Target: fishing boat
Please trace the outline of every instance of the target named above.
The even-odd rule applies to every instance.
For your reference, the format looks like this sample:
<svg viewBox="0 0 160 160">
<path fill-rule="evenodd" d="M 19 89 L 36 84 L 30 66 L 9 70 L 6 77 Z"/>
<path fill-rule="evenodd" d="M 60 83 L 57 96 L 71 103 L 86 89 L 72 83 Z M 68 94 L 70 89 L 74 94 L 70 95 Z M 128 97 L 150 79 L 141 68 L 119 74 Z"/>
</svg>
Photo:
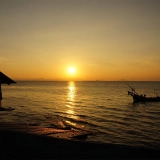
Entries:
<svg viewBox="0 0 160 160">
<path fill-rule="evenodd" d="M 142 94 L 140 95 L 136 92 L 134 88 L 133 88 L 127 84 L 131 89 L 131 91 L 128 91 L 128 95 L 132 96 L 133 100 L 133 102 L 137 103 L 138 102 L 160 102 L 160 98 L 156 92 L 156 96 L 152 97 L 147 97 L 146 94 Z"/>
</svg>

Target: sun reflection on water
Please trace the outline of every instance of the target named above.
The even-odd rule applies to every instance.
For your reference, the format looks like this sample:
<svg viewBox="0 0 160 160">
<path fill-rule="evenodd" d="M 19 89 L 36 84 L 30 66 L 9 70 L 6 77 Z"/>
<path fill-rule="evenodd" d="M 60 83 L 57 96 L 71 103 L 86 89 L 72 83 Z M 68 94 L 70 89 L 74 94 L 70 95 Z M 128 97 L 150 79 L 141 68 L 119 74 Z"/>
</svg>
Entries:
<svg viewBox="0 0 160 160">
<path fill-rule="evenodd" d="M 70 81 L 68 85 L 68 91 L 67 100 L 67 104 L 66 104 L 68 111 L 67 109 L 67 113 L 73 115 L 74 113 L 75 99 L 75 91 L 76 93 L 75 88 L 75 82 L 71 81 Z"/>
<path fill-rule="evenodd" d="M 76 110 L 76 85 L 74 81 L 70 81 L 68 84 L 67 100 L 66 105 L 66 109 L 67 117 L 71 118 L 67 120 L 66 119 L 65 124 L 66 124 L 73 127 L 74 128 L 84 128 L 84 126 L 79 124 L 80 123 L 76 123 L 80 121 L 80 117 L 76 114 L 78 114 Z"/>
</svg>

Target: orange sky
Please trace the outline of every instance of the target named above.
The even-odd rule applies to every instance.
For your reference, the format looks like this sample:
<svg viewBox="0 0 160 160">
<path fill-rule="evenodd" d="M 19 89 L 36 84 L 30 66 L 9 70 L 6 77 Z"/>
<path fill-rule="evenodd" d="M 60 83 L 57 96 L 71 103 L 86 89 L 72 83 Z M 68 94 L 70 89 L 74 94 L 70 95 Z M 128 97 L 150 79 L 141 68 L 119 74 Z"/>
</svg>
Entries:
<svg viewBox="0 0 160 160">
<path fill-rule="evenodd" d="M 27 79 L 60 80 L 141 80 L 160 80 L 160 6 L 160 0 L 22 0 L 0 0 L 0 70 L 13 79 Z M 71 74 L 67 71 L 70 66 L 75 67 L 75 73 Z"/>
</svg>

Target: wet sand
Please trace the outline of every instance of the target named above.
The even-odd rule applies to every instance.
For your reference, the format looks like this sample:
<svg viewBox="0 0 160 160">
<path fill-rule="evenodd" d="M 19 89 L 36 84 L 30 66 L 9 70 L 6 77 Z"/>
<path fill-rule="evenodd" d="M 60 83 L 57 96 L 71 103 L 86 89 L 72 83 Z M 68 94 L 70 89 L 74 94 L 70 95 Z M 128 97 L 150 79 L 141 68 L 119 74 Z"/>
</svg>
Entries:
<svg viewBox="0 0 160 160">
<path fill-rule="evenodd" d="M 60 129 L 52 128 L 45 128 L 38 126 L 29 126 L 20 124 L 6 123 L 0 123 L 0 147 L 1 145 L 0 159 L 160 159 L 160 149 L 155 150 L 144 148 L 137 147 L 133 147 L 122 145 L 104 144 L 100 143 L 88 142 L 85 140 L 89 134 L 94 134 L 87 131 L 64 130 Z"/>
</svg>

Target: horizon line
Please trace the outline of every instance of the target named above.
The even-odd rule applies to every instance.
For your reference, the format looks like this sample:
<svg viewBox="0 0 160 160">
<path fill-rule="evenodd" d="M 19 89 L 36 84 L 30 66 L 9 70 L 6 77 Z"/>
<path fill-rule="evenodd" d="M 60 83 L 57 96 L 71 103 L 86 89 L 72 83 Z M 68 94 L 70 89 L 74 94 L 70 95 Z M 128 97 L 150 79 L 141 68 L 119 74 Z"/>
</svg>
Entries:
<svg viewBox="0 0 160 160">
<path fill-rule="evenodd" d="M 137 81 L 141 82 L 139 81 L 146 82 L 144 81 L 153 82 L 160 82 L 160 80 L 73 80 L 75 79 L 67 80 L 62 80 L 58 79 L 60 80 L 54 79 L 13 79 L 16 81 L 39 81 L 43 82 L 41 81 L 45 82 L 46 81 L 47 82 L 48 81 L 52 82 L 50 81 L 59 81 L 63 82 L 70 81 L 76 81 L 74 82 L 78 81 L 76 82 L 80 81 L 78 82 L 85 81 L 83 82 L 87 81 L 86 82 L 88 81 L 93 82 L 91 81 L 96 82 L 106 82 L 104 81 L 108 82 L 106 81 L 110 82 L 113 81 L 111 82 L 115 81 L 124 82 L 131 81 L 135 81 L 139 82 Z"/>
</svg>

